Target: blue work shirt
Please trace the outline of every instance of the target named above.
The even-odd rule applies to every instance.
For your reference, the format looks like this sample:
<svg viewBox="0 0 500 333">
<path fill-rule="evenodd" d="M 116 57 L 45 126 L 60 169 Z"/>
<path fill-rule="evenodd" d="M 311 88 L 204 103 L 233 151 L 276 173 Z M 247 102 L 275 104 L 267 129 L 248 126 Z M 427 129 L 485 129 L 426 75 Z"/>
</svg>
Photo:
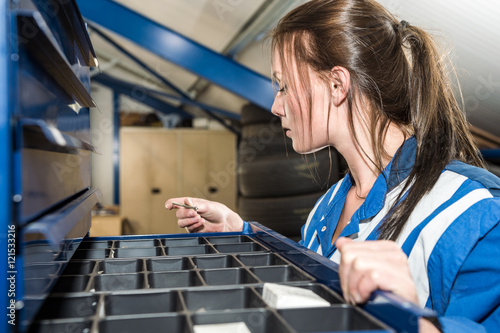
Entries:
<svg viewBox="0 0 500 333">
<path fill-rule="evenodd" d="M 458 161 L 452 161 L 443 171 L 435 185 L 419 202 L 410 216 L 396 242 L 408 257 L 408 264 L 417 289 L 420 305 L 436 310 L 445 332 L 495 332 L 500 330 L 500 179 L 487 171 Z M 415 161 L 416 141 L 413 136 L 402 145 L 399 157 L 392 160 L 375 182 L 364 202 L 354 214 L 340 236 L 350 238 L 355 241 L 376 240 L 378 236 L 378 229 L 402 190 Z M 347 194 L 353 183 L 349 173 L 325 193 L 317 202 L 302 229 L 302 239 L 299 243 L 339 264 L 340 252 L 331 243 Z"/>
</svg>

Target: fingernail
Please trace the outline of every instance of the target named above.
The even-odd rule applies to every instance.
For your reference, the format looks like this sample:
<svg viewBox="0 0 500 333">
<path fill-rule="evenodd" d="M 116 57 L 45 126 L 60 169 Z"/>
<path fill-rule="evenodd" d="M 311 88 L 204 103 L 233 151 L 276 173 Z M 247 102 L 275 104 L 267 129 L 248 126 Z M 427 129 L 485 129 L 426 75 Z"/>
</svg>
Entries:
<svg viewBox="0 0 500 333">
<path fill-rule="evenodd" d="M 355 293 L 354 296 L 354 300 L 356 304 L 362 303 L 361 302 L 361 295 L 360 297 L 359 293 Z"/>
</svg>

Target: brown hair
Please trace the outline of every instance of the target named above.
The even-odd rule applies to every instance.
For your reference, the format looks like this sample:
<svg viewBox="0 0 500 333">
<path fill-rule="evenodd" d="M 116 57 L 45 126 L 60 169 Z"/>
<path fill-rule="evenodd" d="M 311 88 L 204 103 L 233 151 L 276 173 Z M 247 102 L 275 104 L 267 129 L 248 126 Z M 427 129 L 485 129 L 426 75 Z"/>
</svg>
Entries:
<svg viewBox="0 0 500 333">
<path fill-rule="evenodd" d="M 353 123 L 353 114 L 356 110 L 356 100 L 361 97 L 367 103 L 370 118 L 368 123 L 375 160 L 371 161 L 381 174 L 384 158 L 390 157 L 382 145 L 389 125 L 394 123 L 407 137 L 414 135 L 417 141 L 416 160 L 405 186 L 396 202 L 400 200 L 402 194 L 409 188 L 408 195 L 399 205 L 395 206 L 380 228 L 379 238 L 395 240 L 418 202 L 434 185 L 446 165 L 454 159 L 482 167 L 483 162 L 473 141 L 464 115 L 453 93 L 443 60 L 429 34 L 416 27 L 397 20 L 377 2 L 369 0 L 312 0 L 289 12 L 279 23 L 271 35 L 273 52 L 277 54 L 283 69 L 283 80 L 288 85 L 289 97 L 301 102 L 293 92 L 300 88 L 308 105 L 299 105 L 306 117 L 311 117 L 312 95 L 308 70 L 313 70 L 326 82 L 331 79 L 330 72 L 333 67 L 340 66 L 348 70 L 351 77 L 347 98 L 350 128 L 354 138 L 358 142 Z M 300 80 L 294 79 L 292 66 L 296 67 Z M 397 167 L 397 155 L 393 167 Z M 309 134 L 312 139 L 312 128 Z"/>
</svg>

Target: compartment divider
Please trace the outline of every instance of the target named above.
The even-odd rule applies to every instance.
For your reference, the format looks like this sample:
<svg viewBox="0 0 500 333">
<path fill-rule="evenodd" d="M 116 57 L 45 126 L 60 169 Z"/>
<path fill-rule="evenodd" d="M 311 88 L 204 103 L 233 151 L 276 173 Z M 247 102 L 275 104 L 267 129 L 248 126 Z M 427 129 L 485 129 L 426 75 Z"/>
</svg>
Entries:
<svg viewBox="0 0 500 333">
<path fill-rule="evenodd" d="M 143 277 L 143 289 L 151 289 L 149 284 L 148 273 L 144 272 L 140 272 L 142 273 L 136 273 L 142 275 Z"/>
<path fill-rule="evenodd" d="M 210 253 L 215 254 L 222 254 L 212 245 L 214 244 L 209 243 L 205 245 L 208 246 L 209 250 L 210 248 L 212 252 Z"/>
<path fill-rule="evenodd" d="M 105 307 L 105 294 L 101 294 L 103 293 L 99 294 L 98 302 L 96 310 L 95 317 L 99 318 L 103 318 L 106 316 Z"/>
<path fill-rule="evenodd" d="M 200 280 L 202 284 L 202 286 L 208 286 L 207 282 L 205 280 L 201 274 L 200 275 L 200 271 L 199 269 L 195 269 L 195 273 L 198 277 Z"/>
<path fill-rule="evenodd" d="M 267 306 L 267 309 L 277 317 L 277 318 L 283 325 L 287 329 L 291 332 L 296 333 L 297 331 L 291 326 L 287 320 L 285 320 L 277 310 L 277 309 Z"/>
<path fill-rule="evenodd" d="M 198 270 L 198 268 L 195 263 L 192 256 L 188 257 L 187 258 L 188 264 L 191 268 L 189 269 L 193 269 Z"/>
<path fill-rule="evenodd" d="M 96 292 L 96 290 L 94 286 L 95 276 L 97 276 L 98 275 L 96 270 L 94 268 L 94 271 L 92 275 L 90 277 L 89 282 L 87 286 L 87 292 Z M 96 266 L 98 265 L 98 261 L 95 265 Z"/>
<path fill-rule="evenodd" d="M 241 267 L 247 267 L 247 265 L 246 265 L 240 260 L 239 259 L 236 255 L 231 254 L 230 256 L 232 257 L 232 260 L 236 261 L 240 266 Z"/>
<path fill-rule="evenodd" d="M 211 244 L 207 238 L 208 237 L 200 237 L 199 240 L 200 244 Z"/>
<path fill-rule="evenodd" d="M 184 298 L 182 292 L 182 290 L 177 290 L 176 293 L 177 293 L 178 301 L 182 307 L 182 310 L 179 312 L 185 314 L 186 321 L 187 327 L 185 331 L 184 329 L 184 332 L 188 332 L 190 333 L 194 332 L 193 324 L 191 316 L 192 314 L 188 309 Z"/>
<path fill-rule="evenodd" d="M 243 266 L 243 267 L 248 273 L 250 275 L 257 280 L 259 284 L 261 284 L 265 282 L 263 281 L 256 275 L 252 272 L 248 266 Z"/>
<path fill-rule="evenodd" d="M 105 309 L 105 294 L 100 294 L 98 306 L 96 313 L 92 321 L 92 323 L 91 328 L 89 333 L 98 333 L 99 331 L 99 321 L 104 319 L 107 315 Z"/>
<path fill-rule="evenodd" d="M 56 298 L 52 304 L 60 305 L 61 318 L 52 319 L 52 315 L 46 311 L 42 321 L 36 322 L 44 330 L 60 330 L 63 324 L 73 321 L 77 328 L 90 326 L 88 333 L 104 333 L 112 330 L 139 329 L 144 322 L 144 333 L 150 332 L 152 327 L 160 327 L 180 333 L 192 333 L 196 324 L 212 324 L 242 321 L 255 333 L 294 333 L 307 331 L 307 324 L 301 320 L 311 320 L 310 316 L 328 320 L 331 324 L 311 323 L 322 329 L 338 323 L 330 317 L 340 318 L 347 331 L 358 331 L 358 318 L 367 322 L 363 324 L 369 331 L 392 332 L 374 318 L 365 314 L 361 309 L 346 305 L 341 297 L 336 292 L 321 284 L 313 277 L 278 253 L 259 251 L 219 253 L 217 246 L 228 247 L 250 244 L 253 240 L 246 236 L 189 238 L 185 244 L 182 238 L 175 238 L 170 243 L 160 238 L 148 239 L 143 243 L 139 240 L 127 243 L 121 240 L 110 241 L 105 249 L 102 244 L 84 243 L 84 249 L 79 249 L 83 259 L 73 260 L 67 265 L 70 274 L 63 275 L 62 283 L 55 297 L 65 297 L 60 300 Z M 263 286 L 267 281 L 311 290 L 331 304 L 314 310 L 309 308 L 289 309 L 274 309 L 265 302 L 262 296 Z M 91 316 L 77 317 L 75 310 L 68 309 L 66 304 L 73 306 L 80 296 L 85 303 L 97 296 L 97 307 Z M 156 256 L 138 256 L 142 253 L 151 253 L 151 248 L 160 249 Z M 81 280 L 89 277 L 84 290 L 78 287 Z M 311 313 L 300 320 L 295 313 Z M 102 253 L 115 252 L 119 255 L 103 257 Z M 170 247 L 181 253 L 168 255 Z M 120 250 L 125 250 L 122 254 L 129 252 L 131 256 L 120 256 Z M 73 290 L 63 294 L 64 285 Z M 317 316 L 314 311 L 321 311 L 326 317 Z M 95 254 L 85 260 L 86 253 Z M 197 254 L 202 246 L 205 250 Z"/>
</svg>

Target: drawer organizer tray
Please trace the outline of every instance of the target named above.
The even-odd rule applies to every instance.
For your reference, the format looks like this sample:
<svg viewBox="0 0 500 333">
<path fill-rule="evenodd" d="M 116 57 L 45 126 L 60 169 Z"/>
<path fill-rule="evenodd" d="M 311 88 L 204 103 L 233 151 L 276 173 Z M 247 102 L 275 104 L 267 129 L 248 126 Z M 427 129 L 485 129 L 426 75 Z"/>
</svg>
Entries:
<svg viewBox="0 0 500 333">
<path fill-rule="evenodd" d="M 203 237 L 102 240 L 87 240 L 82 242 L 72 259 L 66 266 L 30 329 L 30 332 L 138 332 L 145 333 L 162 331 L 183 333 L 194 332 L 193 326 L 198 325 L 244 322 L 252 333 L 307 332 L 395 332 L 360 308 L 347 305 L 339 295 L 278 253 L 274 253 L 269 247 L 246 235 Z M 281 283 L 310 290 L 329 302 L 330 306 L 313 308 L 275 309 L 266 304 L 262 295 L 265 282 Z"/>
</svg>

